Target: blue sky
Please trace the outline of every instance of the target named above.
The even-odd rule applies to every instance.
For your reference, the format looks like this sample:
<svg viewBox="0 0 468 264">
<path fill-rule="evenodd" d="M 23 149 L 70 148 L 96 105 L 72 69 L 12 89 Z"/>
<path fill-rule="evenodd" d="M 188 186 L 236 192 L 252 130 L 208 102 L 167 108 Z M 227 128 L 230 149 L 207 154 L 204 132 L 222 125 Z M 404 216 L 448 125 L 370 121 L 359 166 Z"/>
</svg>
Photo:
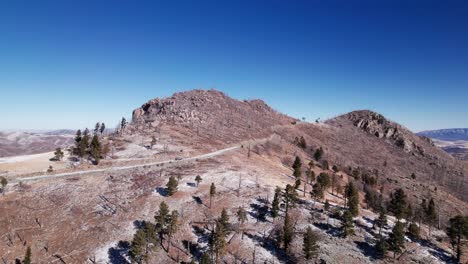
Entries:
<svg viewBox="0 0 468 264">
<path fill-rule="evenodd" d="M 0 4 L 0 109 L 1 116 L 0 129 L 36 129 L 79 128 L 103 121 L 113 127 L 122 116 L 130 117 L 132 110 L 152 98 L 168 96 L 174 92 L 199 88 L 217 88 L 238 99 L 261 98 L 278 110 L 296 117 L 326 118 L 357 109 L 373 109 L 415 131 L 440 128 L 468 127 L 468 1 L 321 1 L 317 0 L 297 1 L 274 0 L 264 1 L 126 1 L 120 0 L 42 1 L 2 0 Z"/>
</svg>

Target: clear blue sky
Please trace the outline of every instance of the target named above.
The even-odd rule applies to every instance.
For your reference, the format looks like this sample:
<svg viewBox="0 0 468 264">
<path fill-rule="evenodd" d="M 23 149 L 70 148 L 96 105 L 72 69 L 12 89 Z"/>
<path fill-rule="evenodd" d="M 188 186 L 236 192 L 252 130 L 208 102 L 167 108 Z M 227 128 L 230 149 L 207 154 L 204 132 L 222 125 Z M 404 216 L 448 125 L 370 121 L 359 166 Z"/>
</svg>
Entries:
<svg viewBox="0 0 468 264">
<path fill-rule="evenodd" d="M 296 117 L 325 118 L 357 109 L 372 109 L 416 131 L 435 128 L 468 127 L 468 1 L 349 1 L 295 0 L 242 1 L 130 1 L 118 0 L 42 1 L 2 0 L 0 6 L 0 129 L 38 129 L 79 128 L 103 121 L 113 127 L 122 116 L 130 117 L 132 110 L 151 98 L 167 96 L 177 91 L 199 88 L 217 88 L 238 99 L 261 98 L 278 110 Z"/>
</svg>

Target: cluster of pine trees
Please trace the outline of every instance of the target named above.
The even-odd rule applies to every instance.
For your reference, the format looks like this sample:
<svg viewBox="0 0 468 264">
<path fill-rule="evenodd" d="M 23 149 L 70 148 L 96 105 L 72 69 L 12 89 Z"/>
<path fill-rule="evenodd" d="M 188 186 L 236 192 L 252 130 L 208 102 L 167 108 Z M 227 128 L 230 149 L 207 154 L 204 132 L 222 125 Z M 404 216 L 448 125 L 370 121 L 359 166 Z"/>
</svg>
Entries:
<svg viewBox="0 0 468 264">
<path fill-rule="evenodd" d="M 90 132 L 87 127 L 83 132 L 79 129 L 76 133 L 75 140 L 75 145 L 73 149 L 73 154 L 81 158 L 92 158 L 95 164 L 98 165 L 102 157 L 107 151 L 103 151 L 103 147 L 99 135 L 103 136 L 102 135 L 105 130 L 105 124 L 97 123 L 95 127 L 93 135 L 90 134 Z"/>
</svg>

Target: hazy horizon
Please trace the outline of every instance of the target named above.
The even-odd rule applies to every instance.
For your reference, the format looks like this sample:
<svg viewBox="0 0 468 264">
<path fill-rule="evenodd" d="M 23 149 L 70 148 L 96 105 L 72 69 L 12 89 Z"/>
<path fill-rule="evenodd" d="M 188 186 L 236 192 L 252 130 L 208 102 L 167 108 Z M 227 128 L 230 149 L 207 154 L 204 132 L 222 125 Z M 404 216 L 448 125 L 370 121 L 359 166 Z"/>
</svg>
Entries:
<svg viewBox="0 0 468 264">
<path fill-rule="evenodd" d="M 175 92 L 200 88 L 216 88 L 237 99 L 262 99 L 276 110 L 297 118 L 306 117 L 308 121 L 322 120 L 358 109 L 371 109 L 415 131 L 462 127 L 468 127 L 468 27 L 468 1 L 445 2 L 437 1 L 412 2 L 400 1 L 387 2 L 363 1 L 351 3 L 344 1 L 317 2 L 313 1 L 247 1 L 223 2 L 209 1 L 160 3 L 153 1 L 124 2 L 104 1 L 82 1 L 73 3 L 46 0 L 38 2 L 11 1 L 0 3 L 0 36 L 6 41 L 0 41 L 0 88 L 0 110 L 3 114 L 0 130 L 48 130 L 93 127 L 96 122 L 105 122 L 108 127 L 115 127 L 122 115 L 131 120 L 131 111 L 150 99 L 169 96 Z"/>
</svg>

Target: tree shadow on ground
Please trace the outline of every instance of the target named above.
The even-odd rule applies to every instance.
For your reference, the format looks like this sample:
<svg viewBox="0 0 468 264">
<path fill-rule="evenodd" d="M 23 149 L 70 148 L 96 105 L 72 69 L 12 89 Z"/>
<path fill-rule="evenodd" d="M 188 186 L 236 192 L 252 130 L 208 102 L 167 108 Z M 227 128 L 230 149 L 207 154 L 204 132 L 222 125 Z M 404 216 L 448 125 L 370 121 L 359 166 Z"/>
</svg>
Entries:
<svg viewBox="0 0 468 264">
<path fill-rule="evenodd" d="M 158 193 L 160 195 L 164 197 L 168 197 L 169 195 L 169 194 L 166 188 L 162 187 L 157 187 L 156 190 Z"/>
<path fill-rule="evenodd" d="M 188 186 L 193 188 L 197 187 L 197 184 L 196 183 L 188 182 L 187 184 Z"/>
<path fill-rule="evenodd" d="M 256 234 L 245 233 L 246 236 L 254 241 L 258 242 L 261 246 L 277 258 L 281 263 L 285 263 L 290 264 L 297 263 L 297 259 L 289 255 L 282 249 L 278 247 L 277 246 L 276 242 L 273 238 L 269 237 L 263 237 Z"/>
<path fill-rule="evenodd" d="M 117 245 L 113 247 L 108 250 L 108 254 L 109 260 L 111 264 L 127 264 L 131 263 L 127 260 L 127 258 L 130 248 L 130 243 L 127 241 L 119 241 Z"/>
<path fill-rule="evenodd" d="M 324 231 L 328 234 L 334 237 L 338 238 L 342 238 L 342 234 L 339 228 L 338 228 L 326 223 L 313 223 L 314 226 Z"/>
<path fill-rule="evenodd" d="M 204 254 L 203 248 L 199 247 L 199 245 L 195 243 L 191 243 L 191 242 L 187 240 L 183 240 L 182 243 L 184 247 L 189 253 L 192 256 L 196 259 L 201 259 L 203 252 Z"/>
<path fill-rule="evenodd" d="M 451 254 L 445 250 L 441 248 L 440 248 L 430 241 L 428 240 L 416 240 L 418 241 L 414 241 L 424 247 L 428 248 L 428 252 L 433 256 L 442 261 L 446 263 L 457 263 L 457 262 Z"/>
<path fill-rule="evenodd" d="M 354 241 L 354 242 L 359 250 L 367 257 L 368 257 L 373 261 L 377 260 L 377 253 L 374 246 L 373 246 L 367 242 L 363 241 Z"/>
<path fill-rule="evenodd" d="M 253 210 L 248 212 L 251 216 L 261 222 L 269 222 L 266 217 L 268 213 L 268 206 L 259 204 L 251 203 L 250 206 Z"/>
</svg>

